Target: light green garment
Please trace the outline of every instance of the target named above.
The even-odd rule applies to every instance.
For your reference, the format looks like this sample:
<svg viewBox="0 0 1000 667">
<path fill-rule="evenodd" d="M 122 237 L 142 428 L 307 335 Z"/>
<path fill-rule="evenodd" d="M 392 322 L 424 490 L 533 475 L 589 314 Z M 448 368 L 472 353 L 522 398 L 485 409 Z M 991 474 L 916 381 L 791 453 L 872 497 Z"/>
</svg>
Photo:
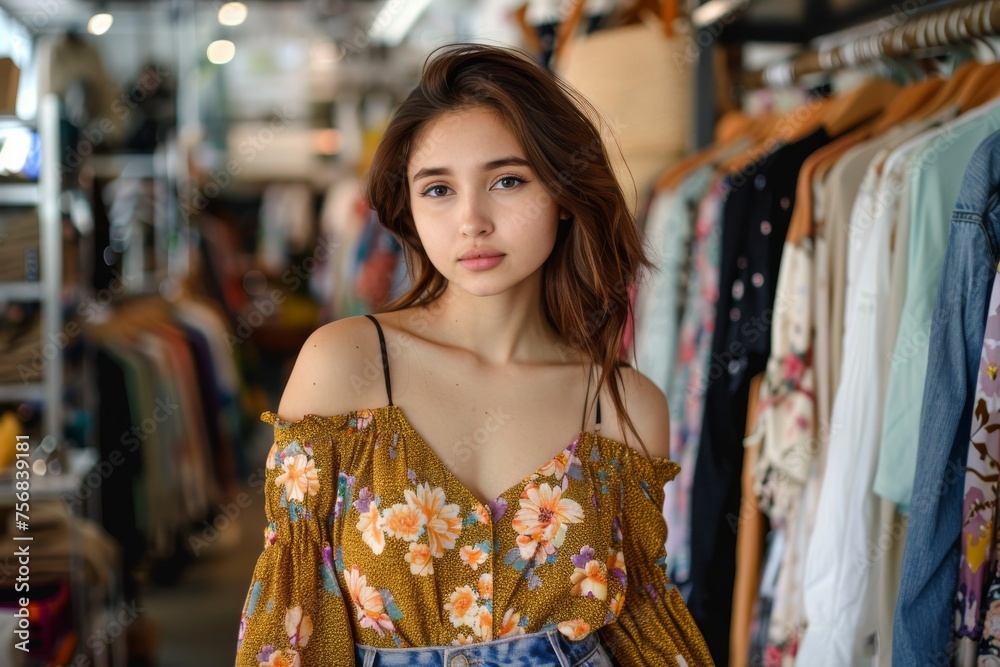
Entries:
<svg viewBox="0 0 1000 667">
<path fill-rule="evenodd" d="M 995 102 L 945 124 L 915 140 L 904 174 L 908 184 L 909 210 L 909 236 L 905 294 L 894 346 L 884 411 L 882 439 L 874 488 L 877 494 L 898 503 L 904 512 L 912 494 L 918 444 L 921 408 L 928 361 L 930 328 L 947 245 L 951 213 L 955 205 L 968 161 L 982 141 L 1000 128 L 1000 102 Z"/>
</svg>

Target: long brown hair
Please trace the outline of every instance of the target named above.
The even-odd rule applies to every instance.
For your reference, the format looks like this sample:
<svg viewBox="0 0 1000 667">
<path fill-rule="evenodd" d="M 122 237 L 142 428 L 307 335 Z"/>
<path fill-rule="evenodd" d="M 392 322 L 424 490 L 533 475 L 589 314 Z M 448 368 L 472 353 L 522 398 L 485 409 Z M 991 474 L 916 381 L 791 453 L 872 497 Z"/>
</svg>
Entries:
<svg viewBox="0 0 1000 667">
<path fill-rule="evenodd" d="M 409 205 L 408 167 L 418 132 L 442 113 L 473 108 L 493 109 L 518 139 L 531 166 L 557 204 L 573 216 L 559 225 L 554 249 L 543 266 L 543 309 L 549 322 L 573 350 L 582 351 L 602 368 L 598 388 L 608 382 L 621 427 L 623 418 L 649 455 L 625 409 L 621 389 L 620 353 L 628 320 L 632 317 L 628 291 L 644 267 L 654 268 L 645 252 L 641 236 L 616 176 L 596 123 L 605 123 L 594 107 L 558 77 L 535 62 L 531 55 L 517 49 L 477 44 L 460 43 L 441 46 L 426 58 L 420 83 L 395 110 L 375 152 L 364 186 L 364 195 L 380 221 L 403 246 L 411 283 L 410 291 L 378 310 L 383 313 L 432 302 L 443 294 L 447 281 L 428 260 L 417 233 Z"/>
</svg>

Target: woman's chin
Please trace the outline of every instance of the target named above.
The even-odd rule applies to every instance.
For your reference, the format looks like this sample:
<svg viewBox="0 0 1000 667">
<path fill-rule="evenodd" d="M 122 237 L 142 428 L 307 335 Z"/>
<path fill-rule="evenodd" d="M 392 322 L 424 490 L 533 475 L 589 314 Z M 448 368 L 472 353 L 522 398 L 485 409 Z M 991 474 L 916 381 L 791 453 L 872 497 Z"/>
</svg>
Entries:
<svg viewBox="0 0 1000 667">
<path fill-rule="evenodd" d="M 509 291 L 521 282 L 507 278 L 491 277 L 484 276 L 480 277 L 470 277 L 462 276 L 460 277 L 449 278 L 449 286 L 461 293 L 477 297 L 485 297 L 496 296 Z"/>
</svg>

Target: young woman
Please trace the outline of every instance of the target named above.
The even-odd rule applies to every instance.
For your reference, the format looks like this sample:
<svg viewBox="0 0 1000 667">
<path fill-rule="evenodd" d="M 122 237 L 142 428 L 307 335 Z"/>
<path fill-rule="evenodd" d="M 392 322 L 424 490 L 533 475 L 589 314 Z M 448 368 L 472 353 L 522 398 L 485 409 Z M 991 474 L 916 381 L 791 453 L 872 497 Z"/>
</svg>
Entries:
<svg viewBox="0 0 1000 667">
<path fill-rule="evenodd" d="M 663 485 L 679 472 L 668 456 L 669 420 L 665 397 L 647 378 L 618 360 L 629 312 L 628 288 L 649 263 L 589 107 L 521 51 L 458 43 L 432 53 L 419 85 L 397 109 L 373 158 L 365 197 L 405 248 L 413 289 L 375 315 L 342 319 L 318 329 L 303 346 L 276 413 L 262 416 L 275 427 L 265 486 L 268 527 L 240 624 L 237 666 L 292 665 L 311 667 L 445 665 L 449 667 L 711 665 L 711 657 L 679 594 L 664 575 Z"/>
</svg>

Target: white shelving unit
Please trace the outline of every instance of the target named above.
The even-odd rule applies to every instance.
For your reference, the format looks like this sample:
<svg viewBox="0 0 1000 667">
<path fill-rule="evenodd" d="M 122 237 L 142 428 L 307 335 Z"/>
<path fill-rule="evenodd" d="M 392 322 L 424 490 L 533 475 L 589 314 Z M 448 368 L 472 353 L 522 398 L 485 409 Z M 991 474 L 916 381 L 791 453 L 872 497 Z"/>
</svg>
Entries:
<svg viewBox="0 0 1000 667">
<path fill-rule="evenodd" d="M 5 183 L 0 188 L 0 204 L 12 206 L 34 206 L 38 205 L 40 200 L 39 193 L 39 185 L 31 183 Z"/>
<path fill-rule="evenodd" d="M 8 402 L 19 401 L 35 401 L 44 400 L 46 395 L 46 388 L 44 383 L 16 383 L 0 385 L 0 401 Z"/>
<path fill-rule="evenodd" d="M 49 94 L 40 99 L 37 123 L 0 115 L 0 126 L 20 125 L 37 130 L 41 147 L 40 173 L 36 183 L 0 183 L 0 207 L 37 207 L 39 226 L 39 281 L 0 282 L 0 300 L 36 302 L 41 305 L 41 350 L 45 360 L 40 381 L 0 384 L 0 402 L 31 401 L 42 405 L 43 439 L 32 448 L 60 452 L 62 470 L 32 477 L 32 503 L 63 502 L 64 496 L 80 489 L 86 476 L 92 471 L 98 460 L 98 453 L 93 447 L 68 449 L 63 437 L 65 416 L 62 396 L 65 375 L 63 351 L 54 341 L 60 340 L 64 325 L 62 316 L 63 246 L 60 202 L 62 190 L 60 131 L 60 104 L 57 95 Z M 79 531 L 72 530 L 69 570 L 70 583 L 73 593 L 73 612 L 80 638 L 90 637 L 100 617 L 108 617 L 121 594 L 121 581 L 114 581 L 103 605 L 96 603 L 83 578 Z M 124 664 L 124 636 L 87 663 L 103 666 Z M 13 480 L 0 477 L 0 507 L 8 507 L 13 498 Z M 99 494 L 91 494 L 81 514 L 87 518 L 100 520 Z"/>
<path fill-rule="evenodd" d="M 61 308 L 62 262 L 62 245 L 59 202 L 61 179 L 59 164 L 59 101 L 55 95 L 47 95 L 40 102 L 37 129 L 41 145 L 41 167 L 37 183 L 0 183 L 0 206 L 37 207 L 40 228 L 39 243 L 41 273 L 39 282 L 0 282 L 0 300 L 36 301 L 41 304 L 41 344 L 44 351 L 46 342 L 57 340 L 63 326 Z M 41 381 L 0 385 L 0 400 L 7 401 L 31 400 L 44 400 L 43 420 L 45 435 L 57 438 L 61 437 L 63 420 L 61 396 L 64 372 L 62 354 L 52 354 L 46 358 Z M 7 126 L 14 124 L 30 127 L 34 125 L 31 121 L 22 121 L 8 117 L 0 117 L 0 123 Z"/>
<path fill-rule="evenodd" d="M 59 203 L 62 186 L 60 168 L 60 113 L 58 96 L 49 93 L 40 100 L 39 111 L 39 131 L 42 146 L 41 167 L 37 192 L 39 196 L 38 209 L 41 236 L 42 332 L 43 342 L 57 340 L 63 327 L 61 304 L 62 276 L 62 239 Z M 51 355 L 42 378 L 45 391 L 45 410 L 44 420 L 46 434 L 61 440 L 63 417 L 63 411 L 61 394 L 64 374 L 62 353 Z"/>
</svg>

